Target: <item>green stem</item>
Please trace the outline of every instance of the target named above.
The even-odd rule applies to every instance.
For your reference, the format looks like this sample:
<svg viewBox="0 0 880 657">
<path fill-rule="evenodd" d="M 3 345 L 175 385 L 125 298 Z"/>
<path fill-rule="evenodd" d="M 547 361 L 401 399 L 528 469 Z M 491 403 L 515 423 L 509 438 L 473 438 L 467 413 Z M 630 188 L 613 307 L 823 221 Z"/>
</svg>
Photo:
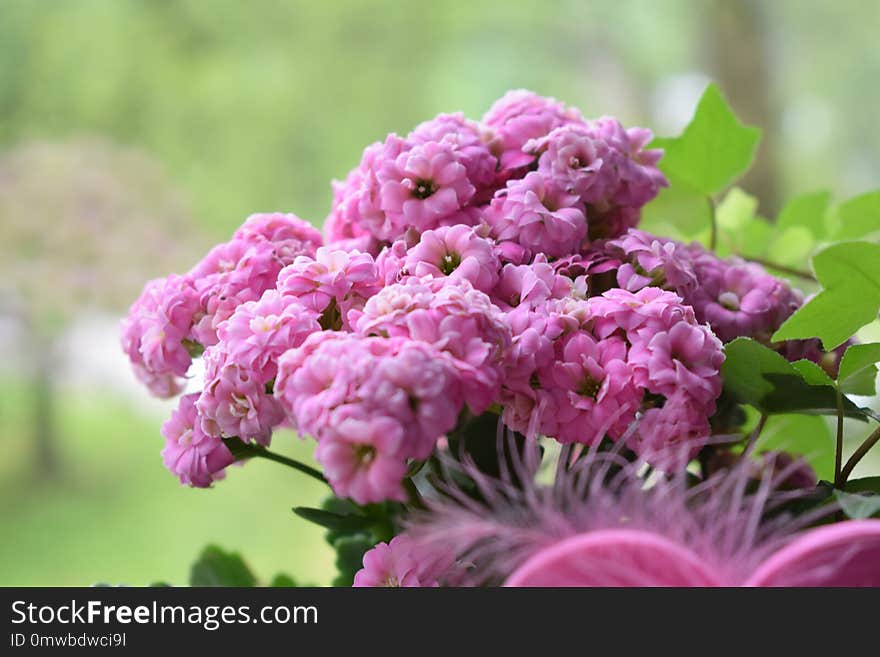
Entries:
<svg viewBox="0 0 880 657">
<path fill-rule="evenodd" d="M 419 493 L 418 489 L 411 478 L 406 478 L 403 483 L 407 494 L 409 504 L 412 508 L 425 509 L 425 505 L 420 493 Z"/>
<path fill-rule="evenodd" d="M 709 207 L 710 217 L 710 227 L 709 250 L 714 252 L 717 246 L 718 232 L 716 214 L 716 204 L 710 195 L 707 199 Z"/>
<path fill-rule="evenodd" d="M 325 484 L 329 484 L 321 472 L 317 469 L 285 456 L 272 452 L 261 446 L 245 443 L 237 438 L 224 438 L 223 442 L 228 447 L 237 461 L 246 458 L 263 458 L 281 464 L 285 465 L 309 476 Z"/>
<path fill-rule="evenodd" d="M 853 470 L 861 459 L 880 441 L 880 428 L 878 428 L 859 446 L 848 460 L 842 470 L 840 476 L 841 486 L 845 485 Z"/>
<path fill-rule="evenodd" d="M 836 452 L 835 457 L 835 474 L 834 483 L 836 488 L 840 488 L 842 484 L 842 462 L 843 440 L 843 421 L 844 417 L 843 408 L 843 397 L 839 388 L 836 389 L 837 412 Z"/>
<path fill-rule="evenodd" d="M 743 256 L 748 260 L 761 265 L 767 268 L 771 269 L 797 277 L 814 282 L 817 281 L 816 277 L 812 274 L 806 271 L 779 264 L 765 259 L 746 256 Z"/>
<path fill-rule="evenodd" d="M 743 457 L 749 457 L 755 448 L 758 440 L 763 430 L 768 419 L 767 414 L 762 414 L 759 419 L 758 422 L 748 438 L 746 446 L 743 452 Z"/>
</svg>

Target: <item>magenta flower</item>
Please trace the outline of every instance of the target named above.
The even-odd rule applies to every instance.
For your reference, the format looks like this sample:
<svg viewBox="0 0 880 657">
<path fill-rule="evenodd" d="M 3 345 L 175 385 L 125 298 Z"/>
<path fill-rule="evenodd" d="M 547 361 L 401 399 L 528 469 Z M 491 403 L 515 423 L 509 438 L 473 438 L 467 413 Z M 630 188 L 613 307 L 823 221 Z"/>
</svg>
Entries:
<svg viewBox="0 0 880 657">
<path fill-rule="evenodd" d="M 408 250 L 403 266 L 408 273 L 418 277 L 449 278 L 453 280 L 462 279 L 469 281 L 475 288 L 487 293 L 491 291 L 498 279 L 500 264 L 494 250 L 492 242 L 480 236 L 473 228 L 461 225 L 428 230 L 422 234 L 418 243 Z"/>
<path fill-rule="evenodd" d="M 362 315 L 352 322 L 360 334 L 407 338 L 427 343 L 449 356 L 462 377 L 467 405 L 476 413 L 481 413 L 498 399 L 503 370 L 509 353 L 511 339 L 510 332 L 499 309 L 492 304 L 487 295 L 475 289 L 465 280 L 444 279 L 413 279 L 386 287 L 366 302 Z"/>
<path fill-rule="evenodd" d="M 345 407 L 334 412 L 343 415 L 343 419 L 335 418 L 323 428 L 314 457 L 323 467 L 324 473 L 337 495 L 350 498 L 361 505 L 388 500 L 405 501 L 406 495 L 401 484 L 407 469 L 404 448 L 404 429 L 397 420 L 379 415 L 366 415 L 360 408 Z"/>
<path fill-rule="evenodd" d="M 257 242 L 265 240 L 272 244 L 276 255 L 282 264 L 288 264 L 300 255 L 313 256 L 318 248 L 324 243 L 321 233 L 308 222 L 292 214 L 276 213 L 252 214 L 235 233 L 233 239 Z"/>
<path fill-rule="evenodd" d="M 349 310 L 362 307 L 366 299 L 378 291 L 379 283 L 375 260 L 368 254 L 355 251 L 334 250 L 329 247 L 320 247 L 314 257 L 300 256 L 278 274 L 277 287 L 281 294 L 297 298 L 302 304 L 320 316 L 322 327 L 334 329 L 349 328 L 347 317 Z"/>
<path fill-rule="evenodd" d="M 186 375 L 192 360 L 184 341 L 188 339 L 199 304 L 198 295 L 189 278 L 172 275 L 164 279 L 155 279 L 146 284 L 141 295 L 130 308 L 127 317 L 121 322 L 121 342 L 138 378 L 158 397 L 169 397 L 180 391 L 180 379 Z"/>
<path fill-rule="evenodd" d="M 548 264 L 545 258 L 537 257 L 531 265 L 519 265 L 507 264 L 503 267 L 497 284 L 491 292 L 492 302 L 505 312 L 509 312 L 517 308 L 536 309 L 542 308 L 548 300 L 564 298 L 572 293 L 572 284 L 570 280 L 556 273 L 555 267 Z"/>
<path fill-rule="evenodd" d="M 474 196 L 475 188 L 468 179 L 466 167 L 459 161 L 455 148 L 447 142 L 426 142 L 401 153 L 394 161 L 385 161 L 377 173 L 377 179 L 381 185 L 380 204 L 389 222 L 397 228 L 396 233 L 400 235 L 406 227 L 412 227 L 419 231 L 428 230 L 440 226 L 445 219 L 459 211 Z"/>
<path fill-rule="evenodd" d="M 265 290 L 274 288 L 282 264 L 273 245 L 268 240 L 252 241 L 244 239 L 235 239 L 227 243 L 216 246 L 188 273 L 199 296 L 200 307 L 198 313 L 199 318 L 192 330 L 193 338 L 205 347 L 215 345 L 218 339 L 216 332 L 219 324 L 230 317 L 240 304 L 258 299 Z"/>
<path fill-rule="evenodd" d="M 587 235 L 587 223 L 583 205 L 577 196 L 568 193 L 538 172 L 530 172 L 524 178 L 508 181 L 506 189 L 497 192 L 486 215 L 493 237 L 500 242 L 513 241 L 532 255 L 542 253 L 550 257 L 563 257 L 579 251 L 581 243 Z"/>
<path fill-rule="evenodd" d="M 355 574 L 353 587 L 438 587 L 438 577 L 449 565 L 443 560 L 439 561 L 430 555 L 421 554 L 406 535 L 398 535 L 388 543 L 380 543 L 366 553 L 363 559 L 363 568 Z"/>
<path fill-rule="evenodd" d="M 218 435 L 213 435 L 205 432 L 198 418 L 195 402 L 199 395 L 195 393 L 181 397 L 179 404 L 171 416 L 162 426 L 162 434 L 167 441 L 161 455 L 167 468 L 180 479 L 181 483 L 195 487 L 209 487 L 215 479 L 222 478 L 225 468 L 233 463 L 235 459 Z"/>
<path fill-rule="evenodd" d="M 606 249 L 609 254 L 624 261 L 617 272 L 617 282 L 621 288 L 634 292 L 651 285 L 674 291 L 685 300 L 690 299 L 698 285 L 691 251 L 682 243 L 657 237 L 635 229 L 630 229 L 626 234 L 606 244 Z"/>
<path fill-rule="evenodd" d="M 500 167 L 504 170 L 515 170 L 528 165 L 535 161 L 536 155 L 525 152 L 523 148 L 528 141 L 542 137 L 550 133 L 553 129 L 566 125 L 584 125 L 584 120 L 575 108 L 569 108 L 555 99 L 543 97 L 526 90 L 517 90 L 508 92 L 492 106 L 482 119 L 485 125 L 493 131 L 498 142 L 497 149 L 500 156 Z"/>
<path fill-rule="evenodd" d="M 270 444 L 273 429 L 284 421 L 284 413 L 277 400 L 268 393 L 260 372 L 243 367 L 229 360 L 229 356 L 213 346 L 204 353 L 207 369 L 204 388 L 196 404 L 202 423 L 203 430 L 208 434 L 239 438 L 245 442 L 254 441 L 262 445 Z"/>
<path fill-rule="evenodd" d="M 529 142 L 524 149 L 530 152 L 542 152 L 538 162 L 538 171 L 566 191 L 581 197 L 586 197 L 588 190 L 597 180 L 603 161 L 599 158 L 594 140 L 582 125 L 569 125 L 554 130 L 546 137 Z"/>
<path fill-rule="evenodd" d="M 228 360 L 255 374 L 259 382 L 266 384 L 276 376 L 277 358 L 287 350 L 299 346 L 310 334 L 321 330 L 318 320 L 318 313 L 302 304 L 297 298 L 282 295 L 278 290 L 266 290 L 258 301 L 247 302 L 239 306 L 230 318 L 218 326 L 219 339 Z"/>
</svg>

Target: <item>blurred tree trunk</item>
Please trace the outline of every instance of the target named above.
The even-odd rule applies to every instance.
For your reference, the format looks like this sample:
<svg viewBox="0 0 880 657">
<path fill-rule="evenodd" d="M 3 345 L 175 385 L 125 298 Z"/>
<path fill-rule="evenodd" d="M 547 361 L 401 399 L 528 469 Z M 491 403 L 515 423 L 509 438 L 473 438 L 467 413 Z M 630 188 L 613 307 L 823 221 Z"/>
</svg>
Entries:
<svg viewBox="0 0 880 657">
<path fill-rule="evenodd" d="M 715 0 L 708 5 L 705 31 L 712 77 L 716 79 L 734 110 L 743 122 L 759 126 L 762 130 L 762 137 L 754 165 L 738 184 L 757 198 L 763 215 L 773 219 L 779 209 L 780 197 L 777 155 L 778 114 L 773 89 L 768 23 L 765 8 L 759 0 Z"/>
<path fill-rule="evenodd" d="M 54 359 L 55 343 L 32 326 L 27 326 L 28 358 L 27 362 L 30 368 L 30 421 L 34 451 L 36 474 L 44 478 L 54 478 L 58 472 L 57 441 L 55 419 L 55 397 L 54 378 L 58 369 Z"/>
</svg>

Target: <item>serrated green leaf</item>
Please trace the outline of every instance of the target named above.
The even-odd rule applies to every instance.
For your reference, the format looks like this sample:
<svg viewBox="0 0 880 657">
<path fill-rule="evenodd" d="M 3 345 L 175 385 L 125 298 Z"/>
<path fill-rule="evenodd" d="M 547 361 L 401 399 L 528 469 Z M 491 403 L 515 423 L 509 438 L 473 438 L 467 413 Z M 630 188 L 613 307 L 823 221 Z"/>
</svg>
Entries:
<svg viewBox="0 0 880 657">
<path fill-rule="evenodd" d="M 363 530 L 368 528 L 375 522 L 373 519 L 358 515 L 343 515 L 331 512 L 321 509 L 306 507 L 294 507 L 293 512 L 300 517 L 308 521 L 319 525 L 327 529 L 335 531 L 352 532 Z"/>
<path fill-rule="evenodd" d="M 757 443 L 755 451 L 779 450 L 804 457 L 820 479 L 832 479 L 834 472 L 835 448 L 834 437 L 827 423 L 823 418 L 816 416 L 790 414 L 770 417 Z"/>
<path fill-rule="evenodd" d="M 214 545 L 209 545 L 204 549 L 196 562 L 192 565 L 190 573 L 190 585 L 196 587 L 216 587 L 220 586 L 241 587 L 251 587 L 256 585 L 256 579 L 239 554 L 225 551 Z"/>
<path fill-rule="evenodd" d="M 869 343 L 852 345 L 848 347 L 840 363 L 838 377 L 840 387 L 843 392 L 851 394 L 869 396 L 874 395 L 876 391 L 876 382 L 878 371 L 876 363 L 880 362 L 880 343 Z"/>
<path fill-rule="evenodd" d="M 716 85 L 710 84 L 701 97 L 693 118 L 680 137 L 674 138 L 656 139 L 652 145 L 666 150 L 661 166 L 664 172 L 685 181 L 705 195 L 710 196 L 720 192 L 747 170 L 753 159 L 760 136 L 760 129 L 742 125 L 729 107 Z"/>
<path fill-rule="evenodd" d="M 851 519 L 861 519 L 870 518 L 876 515 L 880 514 L 880 495 L 870 494 L 855 494 L 842 491 L 836 490 L 834 494 L 842 511 Z"/>
<path fill-rule="evenodd" d="M 797 227 L 803 227 L 809 230 L 817 240 L 826 236 L 828 232 L 828 211 L 830 203 L 830 194 L 826 191 L 821 191 L 798 196 L 790 200 L 780 213 L 777 219 L 777 225 L 782 229 Z"/>
<path fill-rule="evenodd" d="M 880 232 L 880 190 L 878 190 L 857 196 L 842 203 L 837 208 L 833 218 L 834 230 L 834 237 L 841 239 L 853 239 L 862 238 Z"/>
<path fill-rule="evenodd" d="M 768 415 L 792 413 L 815 415 L 837 415 L 837 393 L 833 385 L 824 385 L 823 381 L 831 379 L 820 379 L 819 374 L 812 368 L 808 369 L 811 380 L 817 381 L 820 385 L 811 385 L 800 370 L 776 352 L 753 340 L 746 338 L 739 338 L 725 345 L 726 359 L 722 369 L 725 390 L 736 398 Z M 847 416 L 864 419 L 864 413 L 848 399 L 844 398 L 844 411 Z M 800 368 L 807 372 L 808 366 L 801 364 Z"/>
<path fill-rule="evenodd" d="M 880 245 L 863 242 L 845 242 L 833 245 L 816 255 L 813 260 L 813 268 L 824 289 L 788 319 L 773 336 L 773 341 L 819 337 L 826 349 L 831 350 L 843 343 L 863 326 L 875 320 L 880 309 Z"/>
<path fill-rule="evenodd" d="M 792 365 L 802 376 L 804 380 L 811 385 L 823 385 L 834 386 L 835 382 L 820 366 L 813 362 L 805 359 L 803 359 L 792 363 Z"/>
</svg>

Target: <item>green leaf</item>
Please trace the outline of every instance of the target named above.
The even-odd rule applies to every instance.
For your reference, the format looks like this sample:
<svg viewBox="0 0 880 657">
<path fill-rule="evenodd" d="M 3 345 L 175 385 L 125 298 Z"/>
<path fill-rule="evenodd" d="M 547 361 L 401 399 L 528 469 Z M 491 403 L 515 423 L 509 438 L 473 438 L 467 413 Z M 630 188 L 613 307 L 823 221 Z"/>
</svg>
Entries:
<svg viewBox="0 0 880 657">
<path fill-rule="evenodd" d="M 880 229 L 880 190 L 878 190 L 857 196 L 844 202 L 838 206 L 833 218 L 835 237 L 839 239 L 849 239 L 860 238 L 877 233 Z"/>
<path fill-rule="evenodd" d="M 302 518 L 330 530 L 345 532 L 355 532 L 369 528 L 376 520 L 358 515 L 343 515 L 320 509 L 305 507 L 294 507 L 293 512 Z"/>
<path fill-rule="evenodd" d="M 657 234 L 668 235 L 686 241 L 692 239 L 711 224 L 711 209 L 705 194 L 672 174 L 667 173 L 670 185 L 662 189 L 657 197 L 643 208 L 640 229 Z"/>
<path fill-rule="evenodd" d="M 225 551 L 215 545 L 210 545 L 205 548 L 196 562 L 192 565 L 190 575 L 190 585 L 196 587 L 217 587 L 221 586 L 240 587 L 251 587 L 256 585 L 256 579 L 239 554 Z"/>
<path fill-rule="evenodd" d="M 826 374 L 822 376 L 812 367 L 801 363 L 796 367 L 776 352 L 753 340 L 746 338 L 739 338 L 725 345 L 726 359 L 722 369 L 725 390 L 740 400 L 769 415 L 775 414 L 798 413 L 813 415 L 837 415 L 837 393 Z M 844 397 L 844 413 L 849 416 L 864 419 L 864 413 L 848 399 Z M 803 372 L 807 372 L 809 380 L 805 379 Z M 814 385 L 808 381 L 819 383 Z"/>
<path fill-rule="evenodd" d="M 836 490 L 835 495 L 842 511 L 851 519 L 861 519 L 870 518 L 876 515 L 880 514 L 880 495 L 872 494 L 854 494 Z"/>
<path fill-rule="evenodd" d="M 653 146 L 666 149 L 661 165 L 664 172 L 681 179 L 707 196 L 713 195 L 721 191 L 748 169 L 753 159 L 760 136 L 759 128 L 743 126 L 730 109 L 716 85 L 710 83 L 699 102 L 694 116 L 680 137 L 654 140 Z"/>
<path fill-rule="evenodd" d="M 849 480 L 844 487 L 845 491 L 851 493 L 857 493 L 868 492 L 880 495 L 880 476 L 873 476 L 857 479 Z"/>
<path fill-rule="evenodd" d="M 808 384 L 815 386 L 822 386 L 823 385 L 834 386 L 835 382 L 820 366 L 813 362 L 805 359 L 792 362 L 792 365 L 801 375 Z"/>
<path fill-rule="evenodd" d="M 832 479 L 834 474 L 835 446 L 833 433 L 824 419 L 817 416 L 791 414 L 772 416 L 767 422 L 754 450 L 760 452 L 771 450 L 778 450 L 803 456 L 820 479 Z"/>
<path fill-rule="evenodd" d="M 282 573 L 279 573 L 274 576 L 269 585 L 269 586 L 274 588 L 289 587 L 296 587 L 298 586 L 296 582 L 293 578 L 286 574 Z"/>
<path fill-rule="evenodd" d="M 800 227 L 808 229 L 816 239 L 822 238 L 828 234 L 828 211 L 830 203 L 830 194 L 826 191 L 820 191 L 795 197 L 783 208 L 777 219 L 777 226 L 781 229 Z"/>
<path fill-rule="evenodd" d="M 775 341 L 819 337 L 827 350 L 832 350 L 844 342 L 863 326 L 875 320 L 880 309 L 880 245 L 863 242 L 844 242 L 833 245 L 816 255 L 813 260 L 813 269 L 825 289 L 791 316 L 771 338 Z"/>
<path fill-rule="evenodd" d="M 840 363 L 838 376 L 839 386 L 843 392 L 856 395 L 871 396 L 875 394 L 878 370 L 875 364 L 880 362 L 880 343 L 869 343 L 852 345 L 848 347 Z"/>
<path fill-rule="evenodd" d="M 719 228 L 729 231 L 737 231 L 754 219 L 758 206 L 757 198 L 748 194 L 738 187 L 733 187 L 725 196 L 723 200 L 718 203 L 716 210 L 716 218 Z"/>
</svg>

